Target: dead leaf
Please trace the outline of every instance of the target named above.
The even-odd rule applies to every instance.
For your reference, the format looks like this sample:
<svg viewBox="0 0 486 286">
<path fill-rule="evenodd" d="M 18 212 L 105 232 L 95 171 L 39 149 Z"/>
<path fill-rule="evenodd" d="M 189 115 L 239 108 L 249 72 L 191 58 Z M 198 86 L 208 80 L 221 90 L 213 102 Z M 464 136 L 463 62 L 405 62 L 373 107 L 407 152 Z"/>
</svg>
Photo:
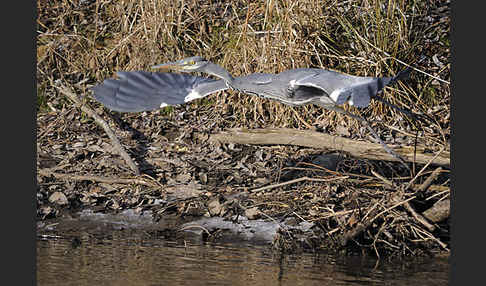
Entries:
<svg viewBox="0 0 486 286">
<path fill-rule="evenodd" d="M 64 205 L 68 204 L 68 200 L 66 196 L 61 192 L 54 192 L 49 198 L 49 202 L 58 204 L 59 205 Z"/>
<path fill-rule="evenodd" d="M 200 196 L 203 192 L 200 188 L 201 185 L 192 182 L 186 185 L 178 185 L 165 188 L 164 191 L 170 194 L 172 199 L 185 199 Z"/>
<path fill-rule="evenodd" d="M 250 220 L 252 220 L 257 219 L 261 217 L 261 213 L 259 209 L 257 207 L 253 207 L 245 210 L 245 216 Z"/>
<path fill-rule="evenodd" d="M 353 213 L 349 219 L 348 220 L 348 224 L 351 228 L 352 227 L 358 222 L 354 213 Z"/>
<path fill-rule="evenodd" d="M 211 215 L 212 216 L 216 216 L 220 214 L 222 209 L 222 205 L 219 200 L 219 198 L 215 198 L 215 199 L 210 202 L 209 202 L 208 206 L 209 212 Z"/>
</svg>

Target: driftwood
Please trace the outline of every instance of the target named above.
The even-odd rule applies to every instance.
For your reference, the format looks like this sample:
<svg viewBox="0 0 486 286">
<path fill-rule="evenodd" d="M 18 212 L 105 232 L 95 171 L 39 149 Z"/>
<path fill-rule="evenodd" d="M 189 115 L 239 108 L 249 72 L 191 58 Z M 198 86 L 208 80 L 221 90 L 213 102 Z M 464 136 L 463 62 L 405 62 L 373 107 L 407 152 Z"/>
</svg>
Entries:
<svg viewBox="0 0 486 286">
<path fill-rule="evenodd" d="M 449 199 L 445 199 L 437 202 L 430 208 L 422 213 L 422 215 L 432 222 L 439 222 L 449 217 L 450 213 L 450 201 Z"/>
<path fill-rule="evenodd" d="M 385 151 L 381 145 L 377 143 L 359 141 L 308 130 L 300 130 L 284 128 L 256 129 L 247 129 L 235 128 L 228 131 L 210 135 L 209 140 L 213 142 L 263 145 L 292 145 L 315 148 L 324 149 L 331 151 L 340 151 L 345 152 L 354 157 L 376 160 L 399 161 Z M 440 154 L 424 153 L 423 149 L 417 148 L 415 156 L 413 147 L 406 146 L 404 147 L 391 147 L 394 151 L 403 157 L 405 161 L 426 164 L 430 162 L 430 164 L 450 167 L 450 153 L 443 150 Z"/>
</svg>

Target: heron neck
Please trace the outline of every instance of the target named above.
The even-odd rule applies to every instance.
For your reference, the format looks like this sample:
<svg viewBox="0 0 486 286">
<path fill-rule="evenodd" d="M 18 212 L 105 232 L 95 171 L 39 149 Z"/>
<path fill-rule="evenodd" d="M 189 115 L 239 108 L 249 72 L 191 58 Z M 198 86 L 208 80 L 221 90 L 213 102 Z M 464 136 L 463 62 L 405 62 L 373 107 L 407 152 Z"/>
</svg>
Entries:
<svg viewBox="0 0 486 286">
<path fill-rule="evenodd" d="M 212 63 L 208 63 L 205 68 L 207 73 L 208 73 L 224 80 L 230 85 L 233 85 L 234 81 L 234 79 L 232 75 L 226 70 L 222 67 L 216 64 Z"/>
</svg>

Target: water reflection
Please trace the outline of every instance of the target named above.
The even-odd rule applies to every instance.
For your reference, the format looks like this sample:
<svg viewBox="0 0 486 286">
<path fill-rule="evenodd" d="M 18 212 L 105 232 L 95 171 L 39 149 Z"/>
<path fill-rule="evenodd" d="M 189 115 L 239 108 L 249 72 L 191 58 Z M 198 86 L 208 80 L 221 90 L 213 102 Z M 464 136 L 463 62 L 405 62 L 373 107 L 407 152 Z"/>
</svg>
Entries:
<svg viewBox="0 0 486 286">
<path fill-rule="evenodd" d="M 382 262 L 377 267 L 374 259 L 334 257 L 322 254 L 276 255 L 267 246 L 196 243 L 187 243 L 148 239 L 142 235 L 140 231 L 113 231 L 105 235 L 78 234 L 79 240 L 69 237 L 39 236 L 37 243 L 37 277 L 38 285 L 215 285 L 373 285 L 447 285 L 449 265 L 446 259 L 434 259 L 393 264 Z"/>
</svg>

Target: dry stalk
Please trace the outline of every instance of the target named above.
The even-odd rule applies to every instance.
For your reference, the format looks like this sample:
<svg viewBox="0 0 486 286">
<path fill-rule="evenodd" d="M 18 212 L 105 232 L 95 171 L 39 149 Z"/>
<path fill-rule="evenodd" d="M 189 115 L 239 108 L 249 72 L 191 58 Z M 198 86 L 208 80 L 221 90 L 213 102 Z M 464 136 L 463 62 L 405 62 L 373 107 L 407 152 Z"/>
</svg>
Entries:
<svg viewBox="0 0 486 286">
<path fill-rule="evenodd" d="M 434 155 L 412 179 L 412 180 L 409 181 L 404 189 L 408 189 L 427 167 L 445 150 L 445 146 L 444 146 Z"/>
<path fill-rule="evenodd" d="M 347 210 L 343 211 L 333 212 L 332 214 L 321 216 L 323 217 L 319 217 L 315 219 L 312 220 L 317 220 L 330 218 L 333 217 L 345 215 L 351 213 L 352 213 L 358 210 L 359 209 L 350 209 L 352 210 Z"/>
<path fill-rule="evenodd" d="M 418 188 L 417 190 L 420 192 L 424 192 L 428 189 L 438 176 L 442 170 L 442 167 L 437 167 L 439 168 L 436 168 Z"/>
<path fill-rule="evenodd" d="M 430 239 L 434 241 L 441 247 L 445 250 L 449 251 L 446 244 L 441 241 L 434 236 L 429 232 L 426 231 L 420 228 L 416 227 L 412 225 L 411 227 L 415 230 L 416 233 L 420 235 L 423 240 L 425 240 Z"/>
<path fill-rule="evenodd" d="M 72 92 L 66 87 L 61 88 L 57 87 L 59 91 L 73 101 L 77 105 L 81 108 L 81 110 L 93 118 L 98 125 L 103 128 L 110 139 L 114 147 L 127 164 L 132 170 L 136 175 L 140 175 L 140 170 L 123 147 L 118 139 L 107 123 L 87 105 L 82 103 L 76 94 Z"/>
<path fill-rule="evenodd" d="M 411 214 L 414 219 L 415 219 L 421 224 L 425 227 L 431 232 L 435 230 L 435 226 L 429 223 L 425 217 L 418 213 L 412 208 L 408 202 L 407 201 L 404 205 L 405 209 Z"/>
<path fill-rule="evenodd" d="M 311 178 L 306 176 L 299 178 L 280 183 L 269 185 L 251 190 L 249 191 L 253 193 L 271 189 L 291 184 L 297 183 L 303 181 L 310 181 L 325 182 L 334 181 L 340 179 L 344 179 L 348 178 L 346 176 L 342 177 L 327 179 L 315 178 Z"/>
<path fill-rule="evenodd" d="M 140 179 L 130 178 L 116 178 L 99 176 L 89 175 L 78 175 L 61 173 L 57 173 L 47 169 L 39 169 L 38 172 L 43 176 L 52 176 L 56 178 L 61 179 L 77 181 L 90 181 L 103 183 L 114 184 L 134 184 L 147 186 L 156 188 L 157 184 Z"/>
<path fill-rule="evenodd" d="M 373 170 L 371 170 L 371 173 L 376 177 L 385 183 L 388 187 L 395 188 L 396 186 L 391 181 L 380 175 L 380 174 Z"/>
<path fill-rule="evenodd" d="M 430 196 L 425 199 L 426 201 L 438 196 L 440 196 L 447 193 L 450 193 L 450 189 L 446 187 L 445 186 L 445 190 L 441 191 L 440 192 Z M 430 189 L 435 185 L 432 185 Z M 436 186 L 439 187 L 444 187 L 442 186 Z M 436 188 L 439 190 L 441 189 Z"/>
</svg>

